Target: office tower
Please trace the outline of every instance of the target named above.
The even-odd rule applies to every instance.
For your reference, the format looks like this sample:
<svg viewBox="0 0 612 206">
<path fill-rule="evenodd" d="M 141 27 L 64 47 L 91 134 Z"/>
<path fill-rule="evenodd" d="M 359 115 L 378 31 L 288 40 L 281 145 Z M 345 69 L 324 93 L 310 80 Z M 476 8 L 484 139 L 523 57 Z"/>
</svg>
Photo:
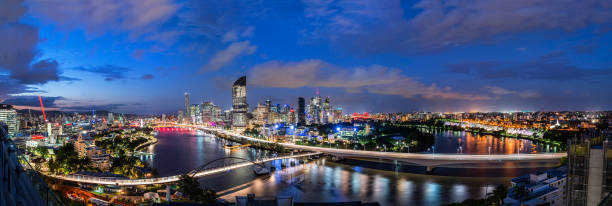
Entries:
<svg viewBox="0 0 612 206">
<path fill-rule="evenodd" d="M 202 118 L 201 105 L 199 104 L 192 104 L 189 108 L 189 112 L 191 120 L 191 123 L 196 124 L 201 124 L 202 122 Z"/>
<path fill-rule="evenodd" d="M 164 124 L 166 121 L 166 115 L 164 114 L 162 114 L 161 120 Z"/>
<path fill-rule="evenodd" d="M 107 124 L 112 124 L 114 120 L 114 117 L 112 112 L 109 112 L 108 115 L 107 120 Z"/>
<path fill-rule="evenodd" d="M 593 206 L 598 205 L 605 196 L 612 191 L 612 148 L 608 134 L 593 138 L 576 138 L 568 140 L 568 148 L 567 201 L 568 205 L 577 206 Z"/>
<path fill-rule="evenodd" d="M 190 117 L 191 115 L 190 116 L 189 101 L 189 95 L 191 95 L 187 92 L 185 92 L 185 115 L 186 117 Z"/>
<path fill-rule="evenodd" d="M 213 121 L 214 105 L 212 102 L 203 102 L 202 105 L 202 120 L 204 123 L 208 123 L 212 121 Z"/>
<path fill-rule="evenodd" d="M 299 97 L 298 100 L 297 120 L 298 127 L 299 126 L 305 125 L 305 112 L 306 114 L 305 107 L 305 100 L 303 97 Z"/>
<path fill-rule="evenodd" d="M 184 119 L 184 115 L 182 110 L 178 110 L 178 114 L 177 121 L 178 123 L 182 123 Z"/>
<path fill-rule="evenodd" d="M 214 107 L 213 105 L 213 120 L 214 122 L 218 122 L 223 121 L 223 119 L 222 115 L 223 111 L 222 112 L 221 107 L 215 105 Z"/>
<path fill-rule="evenodd" d="M 232 89 L 232 127 L 235 129 L 244 129 L 247 124 L 247 116 L 248 108 L 247 99 L 246 80 L 246 76 L 243 76 L 238 79 L 235 82 Z"/>
<path fill-rule="evenodd" d="M 8 127 L 8 137 L 11 138 L 15 137 L 15 136 L 19 130 L 19 122 L 17 119 L 17 111 L 13 109 L 14 108 L 10 105 L 4 104 L 0 104 L 0 122 L 1 122 L 5 123 Z"/>
</svg>

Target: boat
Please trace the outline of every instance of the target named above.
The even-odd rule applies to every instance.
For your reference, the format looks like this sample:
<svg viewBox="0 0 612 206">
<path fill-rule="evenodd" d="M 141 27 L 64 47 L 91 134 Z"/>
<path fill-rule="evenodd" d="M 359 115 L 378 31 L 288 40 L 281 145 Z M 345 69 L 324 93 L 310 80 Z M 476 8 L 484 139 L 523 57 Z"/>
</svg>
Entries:
<svg viewBox="0 0 612 206">
<path fill-rule="evenodd" d="M 197 130 L 197 136 L 204 136 L 205 134 L 203 131 L 199 130 Z"/>
<path fill-rule="evenodd" d="M 254 173 L 259 176 L 264 175 L 266 175 L 270 173 L 270 172 L 267 168 L 263 167 L 255 167 L 254 169 Z"/>
</svg>

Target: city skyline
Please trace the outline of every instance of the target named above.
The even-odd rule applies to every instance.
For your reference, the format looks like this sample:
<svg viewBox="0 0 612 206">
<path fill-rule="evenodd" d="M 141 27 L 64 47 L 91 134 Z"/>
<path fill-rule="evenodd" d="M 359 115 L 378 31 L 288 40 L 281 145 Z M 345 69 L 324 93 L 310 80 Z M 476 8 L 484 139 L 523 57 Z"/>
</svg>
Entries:
<svg viewBox="0 0 612 206">
<path fill-rule="evenodd" d="M 208 2 L 163 0 L 144 4 L 138 1 L 106 2 L 66 2 L 62 3 L 9 1 L 2 3 L 8 12 L 0 12 L 0 79 L 0 102 L 20 108 L 27 106 L 38 109 L 38 95 L 42 96 L 46 108 L 83 111 L 92 109 L 141 114 L 173 114 L 184 107 L 180 100 L 185 92 L 190 92 L 190 102 L 197 103 L 212 101 L 226 110 L 232 107 L 231 87 L 234 80 L 244 75 L 249 77 L 247 105 L 254 106 L 269 99 L 276 103 L 289 104 L 296 108 L 298 97 L 312 97 L 318 89 L 323 97 L 331 97 L 332 105 L 341 105 L 346 113 L 361 112 L 405 112 L 420 111 L 443 112 L 504 111 L 607 110 L 612 110 L 612 97 L 606 89 L 611 87 L 612 65 L 610 54 L 612 36 L 607 28 L 612 24 L 612 4 L 598 1 L 566 1 L 561 6 L 550 3 L 519 3 L 476 1 L 469 2 L 403 1 L 370 2 L 366 1 L 292 2 L 277 3 L 263 2 L 240 6 L 227 2 Z M 535 7 L 539 12 L 530 12 Z"/>
</svg>

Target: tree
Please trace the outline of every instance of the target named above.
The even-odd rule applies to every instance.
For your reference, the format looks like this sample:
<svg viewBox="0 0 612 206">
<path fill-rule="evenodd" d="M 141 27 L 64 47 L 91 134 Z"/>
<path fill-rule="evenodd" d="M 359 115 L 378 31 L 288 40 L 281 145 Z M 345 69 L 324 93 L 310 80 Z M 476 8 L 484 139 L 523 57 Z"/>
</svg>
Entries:
<svg viewBox="0 0 612 206">
<path fill-rule="evenodd" d="M 504 199 L 507 195 L 508 190 L 507 186 L 503 185 L 498 185 L 493 191 L 492 193 L 488 193 L 500 204 L 498 205 L 503 205 L 504 203 Z"/>
<path fill-rule="evenodd" d="M 212 203 L 216 202 L 217 196 L 216 192 L 210 189 L 202 189 L 198 181 L 194 178 L 188 175 L 183 174 L 180 177 L 178 184 L 179 188 L 178 190 L 190 200 L 195 202 Z"/>
<path fill-rule="evenodd" d="M 39 156 L 43 158 L 47 158 L 49 154 L 48 149 L 47 147 L 43 146 L 40 146 L 36 147 L 35 151 Z"/>
<path fill-rule="evenodd" d="M 528 197 L 529 193 L 528 189 L 524 185 L 520 184 L 522 185 L 516 185 L 518 186 L 514 187 L 513 194 L 519 201 L 522 205 L 523 199 L 524 199 Z"/>
</svg>

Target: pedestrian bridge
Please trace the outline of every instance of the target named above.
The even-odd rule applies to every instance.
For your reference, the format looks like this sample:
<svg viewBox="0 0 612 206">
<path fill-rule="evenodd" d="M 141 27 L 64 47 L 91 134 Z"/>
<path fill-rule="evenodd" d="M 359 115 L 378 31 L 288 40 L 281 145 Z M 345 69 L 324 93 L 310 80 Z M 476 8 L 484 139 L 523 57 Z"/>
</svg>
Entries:
<svg viewBox="0 0 612 206">
<path fill-rule="evenodd" d="M 69 181 L 90 184 L 110 185 L 125 186 L 148 185 L 155 184 L 170 184 L 179 181 L 181 175 L 177 175 L 164 177 L 155 178 L 133 179 L 119 179 L 112 177 L 93 177 L 74 175 L 48 175 L 54 178 Z M 220 173 L 252 165 L 261 165 L 266 162 L 285 159 L 300 158 L 322 154 L 317 152 L 312 153 L 300 154 L 279 157 L 275 157 L 252 161 L 243 161 L 232 164 L 207 168 L 205 167 L 208 163 L 197 169 L 188 173 L 187 174 L 195 178 L 198 178 Z"/>
</svg>

